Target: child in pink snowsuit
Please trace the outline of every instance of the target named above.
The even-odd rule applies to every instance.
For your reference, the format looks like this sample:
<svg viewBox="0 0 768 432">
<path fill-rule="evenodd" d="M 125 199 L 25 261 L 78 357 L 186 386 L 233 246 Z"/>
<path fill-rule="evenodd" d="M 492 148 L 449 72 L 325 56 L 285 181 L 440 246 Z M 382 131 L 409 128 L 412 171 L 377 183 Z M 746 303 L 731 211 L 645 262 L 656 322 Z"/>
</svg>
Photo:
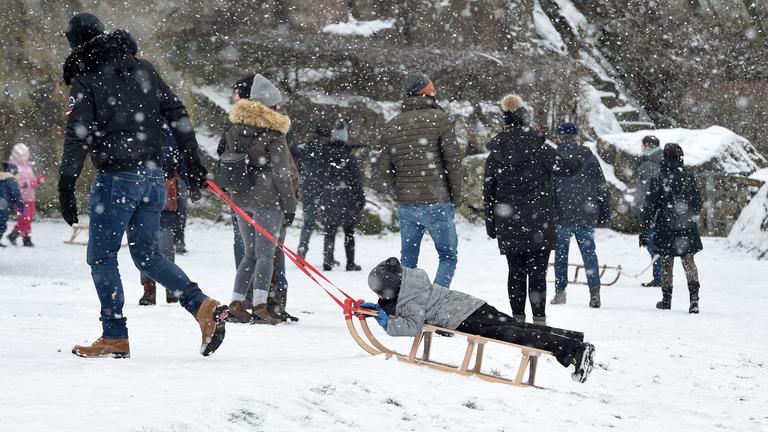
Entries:
<svg viewBox="0 0 768 432">
<path fill-rule="evenodd" d="M 33 167 L 29 160 L 30 156 L 29 148 L 24 144 L 17 144 L 13 148 L 9 162 L 15 165 L 19 169 L 16 178 L 21 191 L 21 196 L 24 203 L 24 214 L 19 216 L 18 221 L 12 232 L 7 237 L 10 242 L 16 246 L 18 237 L 22 237 L 23 242 L 23 246 L 31 247 L 33 246 L 30 235 L 32 221 L 36 214 L 35 190 L 44 180 L 43 176 L 37 177 L 34 172 Z"/>
</svg>

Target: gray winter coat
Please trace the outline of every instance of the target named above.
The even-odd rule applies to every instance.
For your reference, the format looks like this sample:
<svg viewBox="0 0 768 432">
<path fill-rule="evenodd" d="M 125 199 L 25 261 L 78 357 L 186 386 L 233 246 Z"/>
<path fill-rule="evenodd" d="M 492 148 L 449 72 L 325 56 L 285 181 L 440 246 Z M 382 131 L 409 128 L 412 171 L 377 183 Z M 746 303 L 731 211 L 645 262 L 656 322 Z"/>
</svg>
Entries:
<svg viewBox="0 0 768 432">
<path fill-rule="evenodd" d="M 450 329 L 455 329 L 467 318 L 486 302 L 467 294 L 445 288 L 432 284 L 426 272 L 420 269 L 403 268 L 403 277 L 396 304 L 396 316 L 389 320 L 386 331 L 391 336 L 415 336 L 419 334 L 424 324 L 429 324 Z"/>
<path fill-rule="evenodd" d="M 652 181 L 659 178 L 661 173 L 661 166 L 663 159 L 663 152 L 661 147 L 658 147 L 642 156 L 641 163 L 638 169 L 637 177 L 634 194 L 634 200 L 632 204 L 632 213 L 635 218 L 640 219 L 642 210 L 647 200 L 650 193 L 650 186 Z"/>
<path fill-rule="evenodd" d="M 290 129 L 290 118 L 275 111 L 254 100 L 241 99 L 236 103 L 229 116 L 232 125 L 227 131 L 226 146 L 230 151 L 248 154 L 249 165 L 253 167 L 256 179 L 255 186 L 243 191 L 232 191 L 231 196 L 236 205 L 242 208 L 258 208 L 279 209 L 285 213 L 294 213 L 296 208 L 296 198 L 293 186 L 289 152 L 284 134 Z"/>
<path fill-rule="evenodd" d="M 407 205 L 441 203 L 451 202 L 458 205 L 461 199 L 462 177 L 462 162 L 463 156 L 455 135 L 454 126 L 447 113 L 439 107 L 433 99 L 425 96 L 406 97 L 402 105 L 402 112 L 387 124 L 380 141 L 380 167 L 382 177 L 387 184 L 394 188 L 398 203 Z"/>
</svg>

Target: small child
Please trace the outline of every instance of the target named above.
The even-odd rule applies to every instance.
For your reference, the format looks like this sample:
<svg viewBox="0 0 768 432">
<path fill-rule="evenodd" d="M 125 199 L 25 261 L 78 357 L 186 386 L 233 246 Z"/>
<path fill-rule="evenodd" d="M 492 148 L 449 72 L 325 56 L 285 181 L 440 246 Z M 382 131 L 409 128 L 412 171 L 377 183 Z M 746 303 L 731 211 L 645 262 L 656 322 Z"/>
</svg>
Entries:
<svg viewBox="0 0 768 432">
<path fill-rule="evenodd" d="M 24 203 L 24 214 L 18 218 L 18 221 L 12 232 L 8 235 L 8 239 L 12 244 L 16 245 L 17 240 L 20 236 L 23 242 L 23 246 L 30 247 L 34 246 L 31 239 L 32 221 L 36 214 L 36 207 L 35 192 L 39 185 L 45 182 L 45 176 L 36 176 L 33 169 L 33 165 L 30 161 L 30 149 L 24 144 L 19 143 L 14 146 L 9 162 L 18 168 L 16 179 L 21 192 L 21 197 Z"/>
<path fill-rule="evenodd" d="M 484 301 L 467 294 L 432 284 L 426 272 L 420 269 L 403 268 L 398 259 L 391 257 L 381 263 L 370 272 L 368 279 L 369 286 L 379 297 L 378 303 L 365 303 L 360 306 L 378 311 L 377 321 L 390 336 L 417 336 L 425 323 L 483 337 L 491 338 L 552 352 L 558 361 L 565 367 L 574 365 L 575 370 L 571 375 L 574 381 L 585 383 L 593 367 L 594 345 L 584 342 L 584 333 L 520 322 L 496 309 Z"/>
<path fill-rule="evenodd" d="M 16 166 L 7 162 L 2 162 L 2 168 L 0 172 L 0 241 L 7 228 L 7 222 L 13 208 L 15 207 L 23 215 L 24 204 L 22 200 L 19 186 L 15 178 Z M 1 242 L 0 247 L 6 247 Z"/>
</svg>

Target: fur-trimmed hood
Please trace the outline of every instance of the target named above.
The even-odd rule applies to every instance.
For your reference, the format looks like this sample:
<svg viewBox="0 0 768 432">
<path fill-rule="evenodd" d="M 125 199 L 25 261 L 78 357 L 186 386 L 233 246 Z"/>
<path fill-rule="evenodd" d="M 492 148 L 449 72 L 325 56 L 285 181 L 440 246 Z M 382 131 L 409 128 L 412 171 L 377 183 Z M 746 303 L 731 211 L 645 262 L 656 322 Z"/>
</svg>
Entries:
<svg viewBox="0 0 768 432">
<path fill-rule="evenodd" d="M 274 110 L 257 101 L 246 99 L 240 99 L 235 104 L 229 115 L 229 119 L 231 123 L 235 124 L 251 126 L 256 128 L 269 129 L 285 134 L 287 133 L 291 126 L 291 121 L 289 117 Z"/>
<path fill-rule="evenodd" d="M 117 30 L 111 33 L 100 35 L 72 51 L 63 64 L 63 78 L 66 85 L 70 85 L 75 77 L 93 70 L 100 66 L 111 62 L 115 62 L 118 70 L 129 70 L 134 69 L 138 66 L 135 57 L 138 51 L 137 43 L 127 31 Z"/>
</svg>

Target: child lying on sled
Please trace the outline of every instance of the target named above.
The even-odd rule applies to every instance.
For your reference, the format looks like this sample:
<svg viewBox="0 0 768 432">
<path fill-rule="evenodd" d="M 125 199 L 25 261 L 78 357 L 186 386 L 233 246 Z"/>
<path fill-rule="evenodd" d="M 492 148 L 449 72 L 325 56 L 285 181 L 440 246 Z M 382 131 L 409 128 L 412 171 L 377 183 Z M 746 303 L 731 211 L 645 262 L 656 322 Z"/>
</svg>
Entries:
<svg viewBox="0 0 768 432">
<path fill-rule="evenodd" d="M 379 297 L 378 303 L 365 303 L 360 306 L 378 311 L 377 321 L 390 336 L 418 336 L 425 323 L 466 333 L 513 343 L 552 352 L 560 364 L 566 367 L 574 365 L 576 370 L 571 374 L 574 381 L 585 382 L 593 367 L 594 346 L 583 341 L 584 335 L 580 332 L 518 322 L 511 317 L 499 311 L 484 301 L 462 292 L 451 290 L 432 284 L 424 270 L 403 268 L 398 259 L 391 257 L 381 263 L 370 272 L 368 279 L 369 286 Z"/>
</svg>

